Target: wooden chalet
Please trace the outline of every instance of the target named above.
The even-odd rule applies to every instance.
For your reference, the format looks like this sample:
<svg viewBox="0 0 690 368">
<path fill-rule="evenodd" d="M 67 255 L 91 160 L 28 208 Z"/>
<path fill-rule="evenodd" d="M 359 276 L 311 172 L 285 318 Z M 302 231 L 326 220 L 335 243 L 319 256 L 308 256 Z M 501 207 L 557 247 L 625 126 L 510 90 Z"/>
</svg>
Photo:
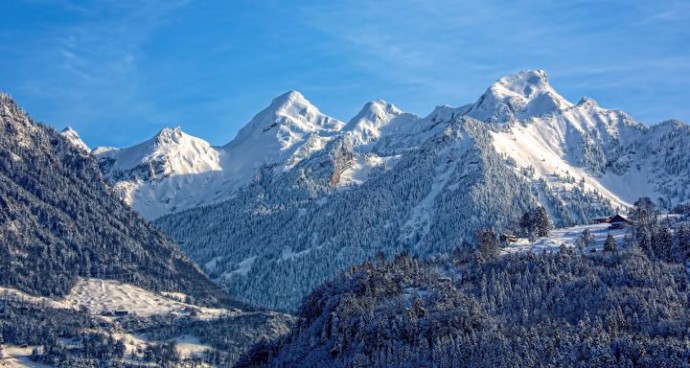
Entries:
<svg viewBox="0 0 690 368">
<path fill-rule="evenodd" d="M 596 224 L 606 224 L 604 223 L 613 224 L 625 224 L 629 225 L 633 222 L 619 214 L 615 215 L 601 218 L 596 218 L 592 220 Z"/>
<path fill-rule="evenodd" d="M 633 222 L 619 214 L 614 215 L 616 216 L 611 217 L 610 221 L 608 223 L 613 224 L 622 223 L 630 225 Z"/>
</svg>

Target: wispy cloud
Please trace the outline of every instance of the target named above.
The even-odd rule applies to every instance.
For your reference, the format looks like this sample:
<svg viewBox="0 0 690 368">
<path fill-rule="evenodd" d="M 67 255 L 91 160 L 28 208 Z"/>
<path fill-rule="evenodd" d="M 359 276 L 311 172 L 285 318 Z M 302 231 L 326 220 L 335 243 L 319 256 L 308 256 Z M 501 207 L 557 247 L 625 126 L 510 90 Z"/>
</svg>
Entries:
<svg viewBox="0 0 690 368">
<path fill-rule="evenodd" d="M 188 4 L 191 0 L 107 0 L 89 3 L 89 7 L 67 0 L 29 0 L 29 2 L 43 6 L 58 7 L 72 16 L 74 20 L 68 23 L 57 23 L 46 25 L 45 30 L 33 39 L 32 52 L 25 52 L 21 57 L 27 68 L 37 68 L 35 77 L 23 79 L 21 93 L 63 104 L 62 109 L 51 116 L 54 123 L 68 123 L 75 121 L 98 123 L 104 115 L 152 116 L 153 111 L 141 92 L 142 77 L 138 65 L 146 56 L 142 50 L 146 43 L 159 27 L 165 24 L 174 13 Z M 87 131 L 92 125 L 87 124 L 81 128 Z"/>
<path fill-rule="evenodd" d="M 616 90 L 646 83 L 660 90 L 663 83 L 679 83 L 679 78 L 689 83 L 690 52 L 678 48 L 683 40 L 688 45 L 690 32 L 678 24 L 690 22 L 690 4 L 682 1 L 656 2 L 648 1 L 634 2 L 616 1 L 604 4 L 598 1 L 583 0 L 564 2 L 518 0 L 510 3 L 490 0 L 481 2 L 450 0 L 425 1 L 421 0 L 402 0 L 397 2 L 345 1 L 336 5 L 306 6 L 302 8 L 304 23 L 329 36 L 332 47 L 340 51 L 344 60 L 378 78 L 384 78 L 416 92 L 414 98 L 427 102 L 430 95 L 438 101 L 451 100 L 460 103 L 471 101 L 489 83 L 502 75 L 522 69 L 543 68 L 555 79 L 565 82 L 565 94 L 581 93 L 595 85 L 598 93 L 616 95 Z M 639 109 L 642 118 L 654 120 L 659 117 Z M 613 104 L 622 103 L 621 98 L 611 98 Z M 654 100 L 650 90 L 647 98 Z"/>
<path fill-rule="evenodd" d="M 457 89 L 457 76 L 462 75 L 470 76 L 474 73 L 494 74 L 492 78 L 497 78 L 496 71 L 500 70 L 508 53 L 512 53 L 522 45 L 526 46 L 520 52 L 524 54 L 541 55 L 558 52 L 560 45 L 550 27 L 538 23 L 533 15 L 527 14 L 520 5 L 508 6 L 502 3 L 488 1 L 476 6 L 473 2 L 444 0 L 431 2 L 416 0 L 402 0 L 393 5 L 385 2 L 365 2 L 353 7 L 351 2 L 344 6 L 334 8 L 330 6 L 302 8 L 306 22 L 337 40 L 333 45 L 360 66 L 371 69 L 373 73 L 422 87 L 452 89 Z M 552 7 L 545 4 L 544 12 Z"/>
<path fill-rule="evenodd" d="M 624 109 L 640 120 L 655 122 L 670 116 L 690 120 L 686 106 L 690 76 L 690 4 L 685 0 L 598 1 L 503 0 L 410 0 L 388 1 L 245 0 L 196 2 L 184 0 L 11 0 L 15 6 L 0 14 L 0 87 L 8 90 L 40 118 L 58 126 L 73 122 L 87 139 L 93 138 L 96 144 L 128 144 L 147 137 L 164 124 L 178 124 L 218 144 L 225 143 L 239 127 L 276 95 L 290 89 L 300 89 L 325 111 L 347 121 L 368 99 L 384 98 L 411 112 L 425 114 L 438 104 L 460 105 L 474 100 L 498 77 L 524 69 L 545 68 L 557 90 L 573 101 L 586 94 L 606 106 Z"/>
</svg>

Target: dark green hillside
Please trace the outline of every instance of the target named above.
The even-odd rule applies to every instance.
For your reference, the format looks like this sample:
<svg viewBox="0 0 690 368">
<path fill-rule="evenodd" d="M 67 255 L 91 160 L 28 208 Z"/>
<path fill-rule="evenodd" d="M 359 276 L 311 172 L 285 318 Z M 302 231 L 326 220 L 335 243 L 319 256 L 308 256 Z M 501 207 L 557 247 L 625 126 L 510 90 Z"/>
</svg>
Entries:
<svg viewBox="0 0 690 368">
<path fill-rule="evenodd" d="M 75 148 L 53 129 L 34 122 L 7 96 L 0 94 L 0 271 L 0 285 L 46 296 L 61 296 L 69 291 L 78 276 L 121 280 L 152 290 L 183 292 L 205 302 L 227 302 L 227 295 L 208 280 L 190 260 L 162 233 L 113 196 L 94 159 Z"/>
</svg>

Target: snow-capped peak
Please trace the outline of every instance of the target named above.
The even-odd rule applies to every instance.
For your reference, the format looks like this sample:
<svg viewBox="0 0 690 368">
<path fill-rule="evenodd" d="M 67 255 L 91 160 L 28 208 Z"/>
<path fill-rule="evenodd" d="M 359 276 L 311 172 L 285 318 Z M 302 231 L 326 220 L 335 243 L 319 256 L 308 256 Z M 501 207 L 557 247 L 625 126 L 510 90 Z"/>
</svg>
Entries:
<svg viewBox="0 0 690 368">
<path fill-rule="evenodd" d="M 345 124 L 322 113 L 300 93 L 295 91 L 290 91 L 274 99 L 269 106 L 253 117 L 251 121 L 244 126 L 233 140 L 223 147 L 230 157 L 229 164 L 230 171 L 249 177 L 255 168 L 261 165 L 280 162 L 299 151 L 304 154 L 300 148 L 305 145 L 317 148 L 340 131 Z M 312 152 L 310 147 L 307 151 Z"/>
<path fill-rule="evenodd" d="M 403 113 L 401 110 L 394 105 L 383 100 L 379 100 L 381 99 L 367 102 L 360 111 L 350 122 L 362 118 L 367 118 L 371 120 L 373 118 L 380 118 L 384 114 L 399 115 Z"/>
<path fill-rule="evenodd" d="M 494 83 L 491 88 L 495 90 L 499 90 L 507 91 L 515 95 L 522 96 L 529 98 L 540 90 L 545 90 L 551 88 L 548 82 L 548 77 L 545 71 L 541 70 L 530 70 L 519 72 L 513 75 L 504 76 Z"/>
<path fill-rule="evenodd" d="M 80 137 L 77 131 L 72 128 L 68 126 L 69 127 L 64 128 L 60 134 L 68 140 L 72 145 L 86 153 L 91 152 L 90 148 L 86 145 Z"/>
<path fill-rule="evenodd" d="M 181 141 L 186 134 L 187 133 L 182 132 L 181 128 L 178 126 L 174 128 L 165 127 L 155 135 L 155 140 L 158 145 L 162 144 L 180 144 Z"/>
<path fill-rule="evenodd" d="M 179 127 L 163 129 L 152 138 L 137 145 L 123 149 L 99 148 L 93 150 L 92 154 L 98 158 L 102 169 L 107 177 L 114 182 L 114 189 L 117 194 L 145 217 L 151 219 L 194 205 L 198 205 L 204 199 L 213 194 L 195 190 L 202 187 L 212 193 L 206 178 L 221 172 L 222 152 L 203 140 L 185 133 Z M 188 190 L 180 191 L 183 187 Z"/>
<path fill-rule="evenodd" d="M 143 164 L 148 164 L 152 162 L 167 163 L 166 175 L 198 173 L 209 171 L 220 170 L 218 153 L 204 140 L 185 133 L 178 127 L 173 128 L 164 128 L 151 139 L 137 145 L 127 148 L 114 150 L 97 148 L 92 152 L 97 156 L 103 158 L 108 157 L 114 160 L 113 170 L 127 170 L 135 168 Z"/>
<path fill-rule="evenodd" d="M 339 131 L 344 125 L 341 121 L 322 114 L 317 107 L 310 102 L 300 93 L 296 91 L 290 91 L 275 98 L 268 107 L 260 112 L 244 127 L 238 133 L 236 137 L 228 146 L 228 148 L 248 139 L 269 136 L 280 143 L 280 149 L 290 148 L 293 144 L 305 138 L 305 134 L 324 131 L 329 132 Z"/>
<path fill-rule="evenodd" d="M 580 100 L 576 105 L 576 106 L 585 107 L 583 106 L 592 107 L 599 107 L 599 105 L 597 101 L 589 97 L 583 96 Z"/>
<path fill-rule="evenodd" d="M 285 107 L 296 104 L 299 105 L 311 105 L 311 103 L 305 98 L 303 94 L 295 90 L 291 90 L 277 97 L 272 100 L 272 105 Z"/>
<path fill-rule="evenodd" d="M 546 73 L 542 70 L 532 70 L 502 77 L 491 86 L 468 111 L 469 115 L 480 120 L 491 122 L 503 122 L 507 120 L 521 120 L 542 115 L 574 106 L 560 95 L 550 86 Z"/>
<path fill-rule="evenodd" d="M 388 127 L 395 129 L 418 118 L 411 114 L 402 111 L 394 105 L 381 100 L 375 100 L 365 104 L 359 113 L 347 124 L 343 130 L 352 136 L 355 144 L 366 144 L 375 140 L 381 136 L 383 130 L 389 130 Z"/>
</svg>

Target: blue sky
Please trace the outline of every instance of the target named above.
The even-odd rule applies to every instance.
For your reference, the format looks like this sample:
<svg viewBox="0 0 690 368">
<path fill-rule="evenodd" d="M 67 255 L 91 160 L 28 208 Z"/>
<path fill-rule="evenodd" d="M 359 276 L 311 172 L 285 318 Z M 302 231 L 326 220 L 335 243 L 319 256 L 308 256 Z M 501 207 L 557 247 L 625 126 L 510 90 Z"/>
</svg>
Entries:
<svg viewBox="0 0 690 368">
<path fill-rule="evenodd" d="M 583 95 L 595 98 L 602 106 L 623 109 L 641 121 L 652 123 L 671 118 L 690 120 L 690 1 L 565 1 L 345 0 L 339 1 L 279 0 L 3 0 L 0 6 L 0 89 L 12 95 L 34 118 L 60 128 L 71 124 L 89 145 L 127 146 L 150 137 L 164 126 L 177 126 L 214 144 L 226 144 L 245 123 L 276 96 L 293 89 L 300 91 L 325 113 L 345 121 L 356 114 L 366 101 L 381 98 L 419 115 L 427 115 L 436 105 L 447 104 L 455 106 L 474 101 L 498 77 L 525 69 L 546 69 L 555 88 L 574 103 Z"/>
</svg>

